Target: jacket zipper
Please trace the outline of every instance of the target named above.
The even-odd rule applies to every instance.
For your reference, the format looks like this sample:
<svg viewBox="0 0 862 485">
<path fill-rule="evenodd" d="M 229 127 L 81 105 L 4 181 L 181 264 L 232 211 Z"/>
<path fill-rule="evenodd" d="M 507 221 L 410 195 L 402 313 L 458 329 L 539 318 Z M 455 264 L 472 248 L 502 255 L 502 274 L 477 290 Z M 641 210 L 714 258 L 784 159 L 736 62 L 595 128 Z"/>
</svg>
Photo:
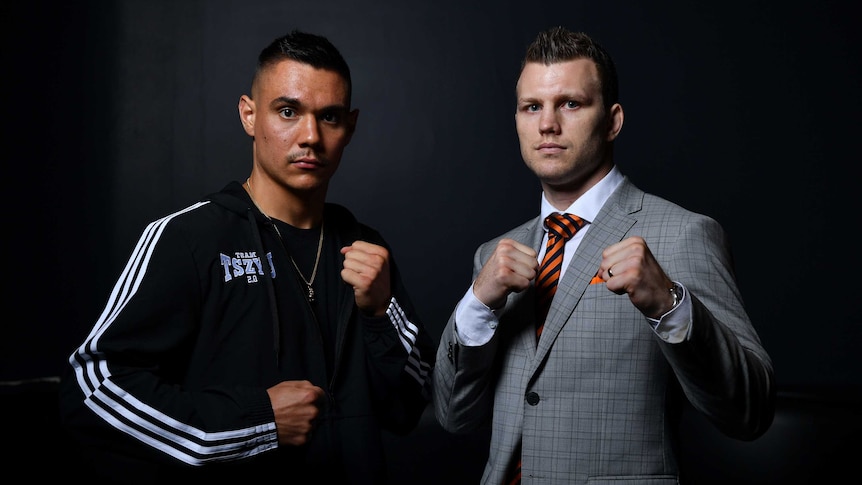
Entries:
<svg viewBox="0 0 862 485">
<path fill-rule="evenodd" d="M 329 389 L 327 393 L 327 397 L 330 405 L 330 409 L 334 409 L 335 400 L 334 393 L 334 388 L 335 378 L 338 372 L 339 362 L 341 354 L 342 345 L 336 345 L 335 352 L 333 358 L 333 374 L 328 384 Z M 322 349 L 325 344 L 322 337 L 322 332 L 319 321 L 315 312 L 307 298 L 303 297 L 304 302 L 312 317 L 316 331 L 315 334 Z M 285 256 L 291 257 L 286 247 L 281 234 L 274 222 L 269 219 L 268 223 L 273 229 Z M 282 322 L 279 318 L 279 324 Z"/>
</svg>

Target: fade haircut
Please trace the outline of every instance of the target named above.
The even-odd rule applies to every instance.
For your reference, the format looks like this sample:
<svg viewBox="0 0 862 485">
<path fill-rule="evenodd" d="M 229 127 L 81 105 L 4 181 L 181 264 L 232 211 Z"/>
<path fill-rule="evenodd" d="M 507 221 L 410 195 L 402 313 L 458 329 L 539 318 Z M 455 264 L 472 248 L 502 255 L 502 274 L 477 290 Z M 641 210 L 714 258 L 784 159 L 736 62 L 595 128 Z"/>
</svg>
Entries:
<svg viewBox="0 0 862 485">
<path fill-rule="evenodd" d="M 528 46 L 525 57 L 521 64 L 521 71 L 527 63 L 538 63 L 549 65 L 584 58 L 592 60 L 597 66 L 604 106 L 608 109 L 614 104 L 618 102 L 619 91 L 617 73 L 612 58 L 603 47 L 583 32 L 573 32 L 558 26 L 539 33 L 535 40 Z"/>
<path fill-rule="evenodd" d="M 291 60 L 306 64 L 318 69 L 330 70 L 340 75 L 346 83 L 347 89 L 347 107 L 350 107 L 352 91 L 352 82 L 349 66 L 337 48 L 325 37 L 296 30 L 274 40 L 265 48 L 259 54 L 257 66 L 252 83 L 253 89 L 262 71 L 271 66 L 284 60 Z"/>
</svg>

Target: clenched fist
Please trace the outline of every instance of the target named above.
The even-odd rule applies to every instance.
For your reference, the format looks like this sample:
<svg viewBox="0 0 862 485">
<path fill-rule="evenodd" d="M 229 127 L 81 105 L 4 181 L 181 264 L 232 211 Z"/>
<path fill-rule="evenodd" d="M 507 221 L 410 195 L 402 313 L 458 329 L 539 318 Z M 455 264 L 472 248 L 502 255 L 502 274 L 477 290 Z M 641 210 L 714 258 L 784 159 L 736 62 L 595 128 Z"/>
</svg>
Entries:
<svg viewBox="0 0 862 485">
<path fill-rule="evenodd" d="M 381 246 L 367 242 L 357 240 L 350 246 L 342 248 L 341 252 L 345 257 L 343 268 L 341 272 L 342 279 L 353 288 L 357 306 L 367 315 L 378 316 L 384 315 L 389 305 L 391 294 L 389 260 L 389 253 L 387 249 Z"/>
</svg>

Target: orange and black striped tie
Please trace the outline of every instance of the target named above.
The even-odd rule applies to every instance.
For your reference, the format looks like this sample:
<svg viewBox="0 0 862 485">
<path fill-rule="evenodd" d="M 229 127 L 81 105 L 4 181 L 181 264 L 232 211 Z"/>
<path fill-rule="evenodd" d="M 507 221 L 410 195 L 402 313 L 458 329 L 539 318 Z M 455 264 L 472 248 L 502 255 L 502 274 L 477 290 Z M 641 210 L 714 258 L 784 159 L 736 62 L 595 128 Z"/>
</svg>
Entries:
<svg viewBox="0 0 862 485">
<path fill-rule="evenodd" d="M 584 226 L 586 222 L 577 216 L 570 214 L 562 214 L 554 212 L 545 219 L 545 225 L 548 229 L 548 240 L 545 253 L 536 282 L 536 290 L 537 318 L 536 323 L 537 341 L 542 332 L 547 313 L 556 291 L 562 267 L 564 244 L 574 236 L 576 232 Z M 521 481 L 521 461 L 519 460 L 515 469 L 510 473 L 505 485 L 519 485 Z"/>
<path fill-rule="evenodd" d="M 545 253 L 536 282 L 537 338 L 541 335 L 550 305 L 556 291 L 562 267 L 563 255 L 565 243 L 574 236 L 576 232 L 585 225 L 585 221 L 577 216 L 570 214 L 562 214 L 554 212 L 545 219 L 545 225 L 548 229 L 548 239 Z"/>
</svg>

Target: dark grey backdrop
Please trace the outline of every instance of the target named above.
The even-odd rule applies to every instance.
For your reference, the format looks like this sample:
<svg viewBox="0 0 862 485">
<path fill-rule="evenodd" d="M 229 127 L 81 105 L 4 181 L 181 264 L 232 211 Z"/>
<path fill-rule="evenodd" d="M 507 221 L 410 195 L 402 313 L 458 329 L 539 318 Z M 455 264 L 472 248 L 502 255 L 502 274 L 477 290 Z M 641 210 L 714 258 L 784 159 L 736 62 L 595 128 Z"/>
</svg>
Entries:
<svg viewBox="0 0 862 485">
<path fill-rule="evenodd" d="M 774 362 L 780 388 L 856 392 L 862 387 L 858 277 L 862 268 L 857 234 L 859 191 L 860 35 L 848 2 L 827 1 L 617 2 L 574 1 L 514 2 L 287 1 L 265 0 L 62 2 L 36 1 L 3 3 L 4 144 L 8 222 L 4 238 L 6 278 L 0 381 L 54 377 L 97 317 L 143 226 L 250 172 L 250 144 L 238 121 L 236 103 L 247 89 L 257 52 L 273 38 L 295 27 L 330 36 L 351 64 L 355 83 L 354 105 L 361 110 L 358 130 L 331 188 L 331 200 L 346 204 L 388 238 L 427 325 L 437 338 L 453 306 L 469 284 L 471 257 L 477 244 L 537 214 L 540 189 L 520 160 L 513 122 L 513 88 L 522 51 L 538 30 L 557 24 L 589 32 L 609 49 L 618 63 L 626 122 L 617 146 L 617 164 L 643 188 L 719 219 L 734 243 L 740 285 L 750 314 Z"/>
</svg>

